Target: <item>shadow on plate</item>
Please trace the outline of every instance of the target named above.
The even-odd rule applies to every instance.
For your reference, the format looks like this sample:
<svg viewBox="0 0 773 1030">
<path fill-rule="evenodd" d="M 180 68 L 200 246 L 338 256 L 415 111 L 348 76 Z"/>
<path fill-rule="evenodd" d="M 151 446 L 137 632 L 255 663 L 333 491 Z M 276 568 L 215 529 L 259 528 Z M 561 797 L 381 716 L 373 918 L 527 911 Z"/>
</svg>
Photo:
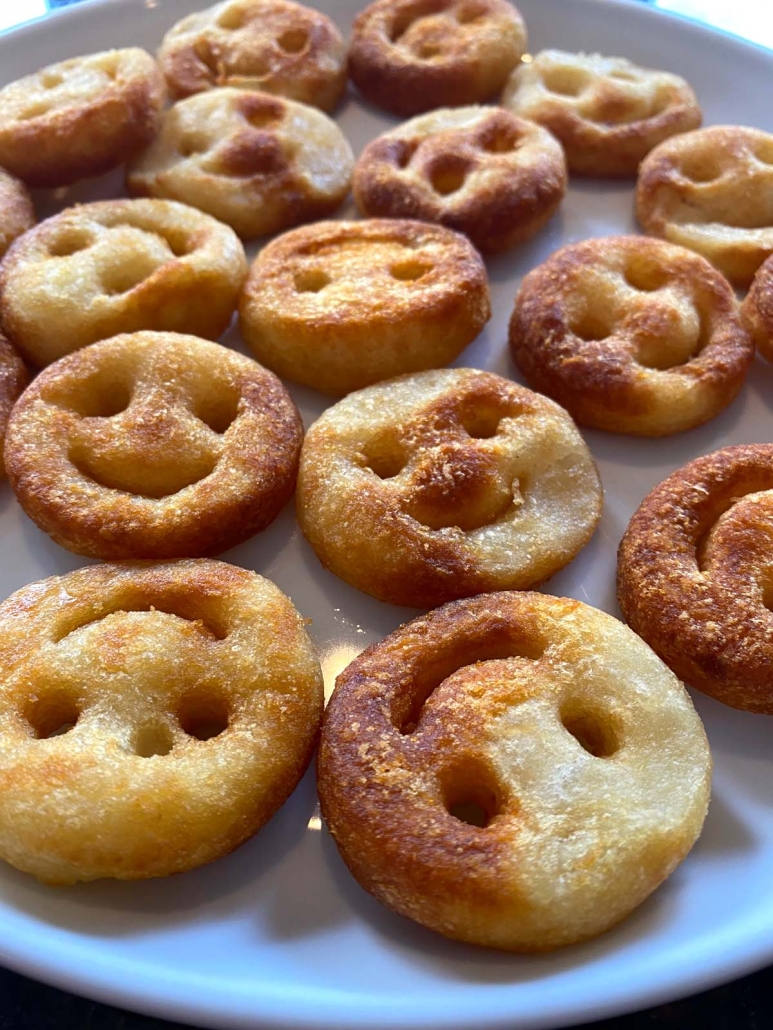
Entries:
<svg viewBox="0 0 773 1030">
<path fill-rule="evenodd" d="M 308 826 L 315 812 L 316 798 L 313 770 L 309 770 L 295 792 L 262 830 L 233 853 L 198 869 L 164 878 L 130 882 L 104 880 L 65 888 L 47 887 L 19 871 L 3 865 L 0 877 L 0 898 L 4 904 L 37 919 L 92 937 L 126 936 L 208 919 L 221 920 L 236 912 L 250 912 L 270 900 L 271 906 L 293 907 L 300 888 L 295 860 L 290 857 L 310 833 Z M 305 913 L 303 933 L 308 931 L 310 922 L 323 916 L 326 921 L 331 913 Z M 281 928 L 281 918 L 274 912 L 273 923 Z"/>
<path fill-rule="evenodd" d="M 747 851 L 755 847 L 757 840 L 745 823 L 741 821 L 732 807 L 717 790 L 713 790 L 709 809 L 702 833 L 694 848 L 694 854 L 708 857 L 725 856 L 731 853 Z"/>
<path fill-rule="evenodd" d="M 323 853 L 336 887 L 347 907 L 379 937 L 400 951 L 411 964 L 431 967 L 432 974 L 445 976 L 451 982 L 465 981 L 482 984 L 510 984 L 550 977 L 602 958 L 609 952 L 618 951 L 647 937 L 651 937 L 672 920 L 675 900 L 681 887 L 681 870 L 677 872 L 621 924 L 595 940 L 555 951 L 545 955 L 533 955 L 503 952 L 448 939 L 386 908 L 359 886 L 346 867 L 329 833 L 323 829 Z"/>
</svg>

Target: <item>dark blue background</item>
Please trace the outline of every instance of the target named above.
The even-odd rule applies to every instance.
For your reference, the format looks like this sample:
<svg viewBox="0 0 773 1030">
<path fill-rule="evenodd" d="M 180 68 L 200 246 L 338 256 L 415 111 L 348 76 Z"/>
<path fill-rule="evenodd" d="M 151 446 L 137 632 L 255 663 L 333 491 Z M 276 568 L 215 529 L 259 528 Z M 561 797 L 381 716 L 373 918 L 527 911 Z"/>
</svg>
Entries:
<svg viewBox="0 0 773 1030">
<path fill-rule="evenodd" d="M 598 1030 L 668 1030 L 675 1027 L 699 1030 L 769 1030 L 773 1025 L 773 978 L 769 969 L 726 986 L 720 987 L 690 999 L 658 1007 L 639 1014 L 588 1024 Z M 179 1024 L 138 1016 L 80 999 L 0 969 L 0 1030 L 174 1030 Z"/>
</svg>

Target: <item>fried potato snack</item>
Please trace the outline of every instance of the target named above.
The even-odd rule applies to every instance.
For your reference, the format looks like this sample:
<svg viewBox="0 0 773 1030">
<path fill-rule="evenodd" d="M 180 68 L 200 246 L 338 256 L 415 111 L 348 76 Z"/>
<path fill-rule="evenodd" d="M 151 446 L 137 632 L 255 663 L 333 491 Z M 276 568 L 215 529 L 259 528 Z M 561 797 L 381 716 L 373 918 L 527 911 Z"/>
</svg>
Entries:
<svg viewBox="0 0 773 1030">
<path fill-rule="evenodd" d="M 152 57 L 140 48 L 127 48 L 73 58 L 47 67 L 0 89 L 0 165 L 33 187 L 52 187 L 66 185 L 79 179 L 100 175 L 119 165 L 149 144 L 158 130 L 165 93 L 162 73 Z"/>
<path fill-rule="evenodd" d="M 297 497 L 298 518 L 302 529 L 323 564 L 348 583 L 380 599 L 403 605 L 429 607 L 457 597 L 499 589 L 524 589 L 543 581 L 568 563 L 589 540 L 601 515 L 602 493 L 597 470 L 588 449 L 568 414 L 552 401 L 491 373 L 468 369 L 446 369 L 399 377 L 353 393 L 327 410 L 308 431 L 301 458 Z"/>
<path fill-rule="evenodd" d="M 199 559 L 156 565 L 96 565 L 26 586 L 0 606 L 0 858 L 50 884 L 66 884 L 105 877 L 132 879 L 163 876 L 193 868 L 228 853 L 254 834 L 276 811 L 296 785 L 311 758 L 322 710 L 322 676 L 299 612 L 273 584 L 254 573 L 225 563 Z"/>
<path fill-rule="evenodd" d="M 488 594 L 450 604 L 412 621 L 368 649 L 340 675 L 325 716 L 318 760 L 318 782 L 323 815 L 347 865 L 360 884 L 388 907 L 451 938 L 516 951 L 543 951 L 596 936 L 627 916 L 677 867 L 700 833 L 709 798 L 711 758 L 703 727 L 682 684 L 638 637 L 611 616 L 576 601 L 530 593 Z"/>
<path fill-rule="evenodd" d="M 143 332 L 112 337 L 59 360 L 36 378 L 13 410 L 6 437 L 5 458 L 9 480 L 25 512 L 58 543 L 76 553 L 104 559 L 193 557 L 218 553 L 265 529 L 293 494 L 302 433 L 302 420 L 280 380 L 255 362 L 222 346 L 182 334 Z"/>
</svg>

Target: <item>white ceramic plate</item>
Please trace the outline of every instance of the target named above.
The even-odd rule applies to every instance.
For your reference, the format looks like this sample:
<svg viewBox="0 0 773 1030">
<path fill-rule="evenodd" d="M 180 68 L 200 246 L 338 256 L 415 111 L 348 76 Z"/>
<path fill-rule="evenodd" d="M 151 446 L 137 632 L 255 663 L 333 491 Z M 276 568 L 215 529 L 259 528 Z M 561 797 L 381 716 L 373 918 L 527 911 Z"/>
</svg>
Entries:
<svg viewBox="0 0 773 1030">
<path fill-rule="evenodd" d="M 384 910 L 352 881 L 320 822 L 310 775 L 265 830 L 237 852 L 207 868 L 164 881 L 129 884 L 101 883 L 64 890 L 47 889 L 9 868 L 0 868 L 0 959 L 16 970 L 105 1001 L 210 1027 L 554 1027 L 644 1006 L 734 977 L 773 959 L 773 806 L 770 719 L 737 713 L 697 696 L 716 757 L 714 796 L 703 836 L 689 858 L 666 885 L 618 929 L 591 943 L 546 957 L 521 957 L 482 951 L 446 941 Z M 708 123 L 739 122 L 773 130 L 773 54 L 623 0 L 521 0 L 535 50 L 549 45 L 615 54 L 685 75 L 697 89 Z M 683 462 L 727 443 L 771 440 L 773 369 L 758 361 L 740 398 L 723 415 L 699 430 L 660 442 L 586 433 L 607 488 L 604 518 L 593 542 L 549 588 L 617 613 L 614 597 L 615 549 L 631 512 L 650 488 Z M 349 588 L 320 567 L 287 511 L 266 534 L 224 556 L 273 578 L 313 621 L 312 632 L 323 657 L 328 685 L 352 656 L 414 613 L 377 602 Z M 0 81 L 10 81 L 55 59 L 133 43 L 154 50 L 168 26 L 198 5 L 196 0 L 109 0 L 85 4 L 0 38 Z M 631 183 L 574 182 L 562 210 L 533 243 L 489 263 L 495 311 L 491 324 L 459 361 L 517 378 L 506 351 L 506 323 L 521 276 L 563 242 L 634 229 Z M 0 487 L 0 555 L 4 595 L 33 580 L 84 564 L 36 531 L 3 483 Z M 350 99 L 339 118 L 356 151 L 388 121 Z M 122 179 L 117 175 L 42 199 L 41 214 L 75 200 L 116 194 Z M 359 0 L 317 0 L 347 31 Z M 308 422 L 319 414 L 325 403 L 309 391 L 293 390 Z"/>
</svg>

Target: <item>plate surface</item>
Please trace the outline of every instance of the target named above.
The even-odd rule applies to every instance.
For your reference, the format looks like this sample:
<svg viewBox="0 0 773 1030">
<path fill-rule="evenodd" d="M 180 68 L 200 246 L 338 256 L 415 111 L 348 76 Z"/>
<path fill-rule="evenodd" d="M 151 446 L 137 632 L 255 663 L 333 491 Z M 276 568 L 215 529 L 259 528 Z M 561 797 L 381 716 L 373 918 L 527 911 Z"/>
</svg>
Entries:
<svg viewBox="0 0 773 1030">
<path fill-rule="evenodd" d="M 308 775 L 288 803 L 258 836 L 224 861 L 174 879 L 134 884 L 100 883 L 63 890 L 48 889 L 7 867 L 0 868 L 0 961 L 23 973 L 116 1004 L 209 1027 L 551 1027 L 598 1018 L 702 989 L 773 959 L 773 807 L 770 787 L 773 722 L 739 713 L 697 696 L 715 754 L 714 794 L 703 837 L 672 879 L 619 928 L 594 942 L 547 957 L 507 956 L 448 942 L 382 909 L 353 882 L 320 822 L 312 778 Z M 773 110 L 769 101 L 773 54 L 623 0 L 521 0 L 534 50 L 549 46 L 614 54 L 685 75 L 697 90 L 708 123 L 744 123 L 773 131 Z M 586 432 L 607 490 L 604 517 L 595 538 L 574 563 L 549 583 L 550 592 L 578 598 L 616 614 L 614 575 L 616 546 L 631 513 L 647 491 L 675 467 L 727 443 L 772 440 L 773 369 L 757 359 L 744 391 L 729 410 L 703 428 L 662 442 Z M 223 556 L 272 578 L 310 618 L 330 689 L 337 672 L 360 650 L 415 613 L 378 603 L 343 584 L 320 567 L 287 510 L 265 534 Z M 518 379 L 506 351 L 506 323 L 521 276 L 564 242 L 634 230 L 632 184 L 574 180 L 563 208 L 534 242 L 489 263 L 495 317 L 456 364 L 485 367 Z M 0 38 L 0 81 L 10 81 L 54 60 L 116 46 L 141 45 L 154 51 L 165 29 L 205 0 L 109 0 L 71 9 Z M 28 522 L 4 482 L 0 487 L 0 554 L 4 595 L 33 580 L 77 567 L 85 561 L 60 549 Z M 337 117 L 356 150 L 392 121 L 350 98 Z M 120 174 L 40 198 L 41 216 L 72 202 L 120 193 Z M 316 0 L 347 32 L 360 0 Z M 318 394 L 293 388 L 308 425 L 326 406 Z M 223 341 L 240 346 L 233 331 Z"/>
</svg>

